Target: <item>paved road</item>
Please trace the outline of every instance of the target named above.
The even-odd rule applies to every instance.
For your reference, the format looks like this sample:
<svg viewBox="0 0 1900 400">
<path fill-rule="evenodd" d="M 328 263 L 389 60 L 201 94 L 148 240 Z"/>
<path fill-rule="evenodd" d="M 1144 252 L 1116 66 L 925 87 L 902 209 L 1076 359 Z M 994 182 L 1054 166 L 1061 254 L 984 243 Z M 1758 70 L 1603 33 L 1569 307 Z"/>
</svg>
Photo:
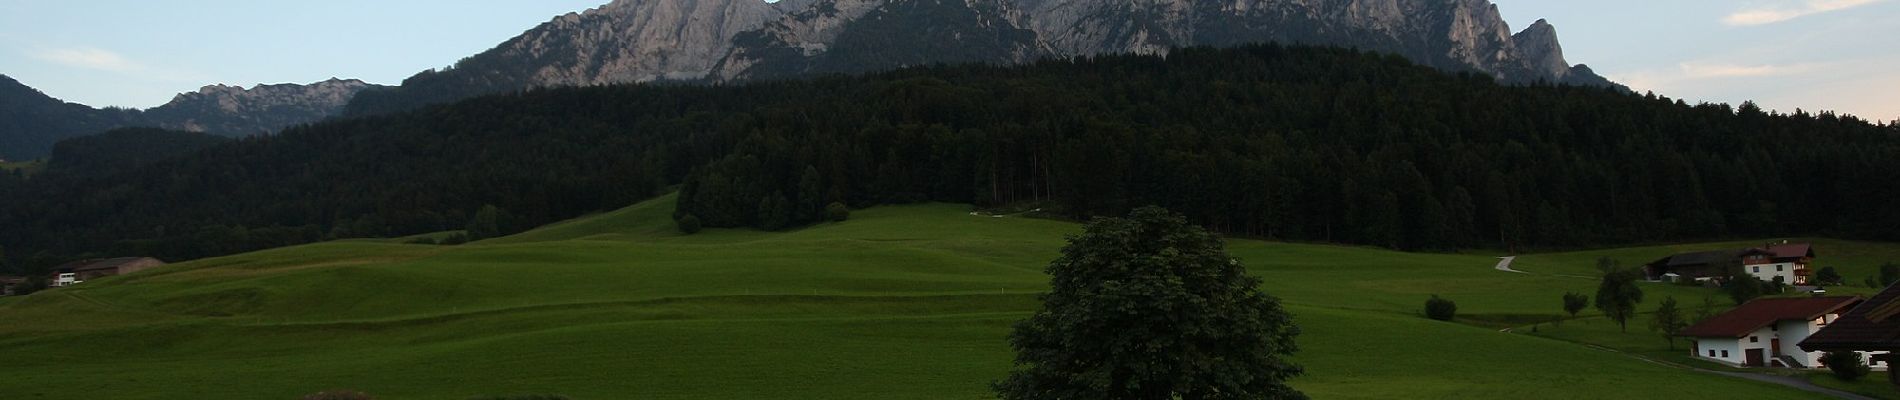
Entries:
<svg viewBox="0 0 1900 400">
<path fill-rule="evenodd" d="M 1499 257 L 1500 261 L 1496 264 L 1495 269 L 1500 271 L 1524 274 L 1528 274 L 1527 272 L 1515 270 L 1511 268 L 1511 264 L 1517 256 L 1507 256 L 1505 257 Z"/>
<path fill-rule="evenodd" d="M 1840 399 L 1857 400 L 1879 400 L 1874 398 L 1848 392 L 1817 386 L 1805 380 L 1789 377 L 1749 373 L 1706 370 L 1690 367 L 1691 369 L 1702 372 L 1751 380 L 1782 385 L 1806 391 L 1825 395 Z M 1871 377 L 1877 380 L 1878 377 Z"/>
</svg>

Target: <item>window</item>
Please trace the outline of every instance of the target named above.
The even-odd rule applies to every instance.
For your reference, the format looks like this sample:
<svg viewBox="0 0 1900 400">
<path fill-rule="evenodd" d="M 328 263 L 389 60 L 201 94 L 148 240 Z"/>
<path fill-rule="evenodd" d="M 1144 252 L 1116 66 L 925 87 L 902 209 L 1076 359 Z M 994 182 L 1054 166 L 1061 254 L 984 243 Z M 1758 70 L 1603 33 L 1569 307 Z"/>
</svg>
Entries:
<svg viewBox="0 0 1900 400">
<path fill-rule="evenodd" d="M 1783 265 L 1777 265 L 1776 267 L 1776 271 L 1779 272 L 1783 271 L 1784 267 Z"/>
<path fill-rule="evenodd" d="M 1716 357 L 1716 350 L 1715 350 L 1712 349 L 1708 351 L 1709 357 Z"/>
<path fill-rule="evenodd" d="M 1753 268 L 1753 272 L 1757 273 L 1761 272 L 1761 270 L 1759 266 L 1754 266 Z"/>
<path fill-rule="evenodd" d="M 1758 343 L 1759 341 L 1759 337 L 1755 336 L 1750 336 L 1749 339 L 1751 343 Z"/>
<path fill-rule="evenodd" d="M 1724 358 L 1728 358 L 1729 356 L 1729 351 L 1725 350 L 1721 350 L 1721 357 Z"/>
</svg>

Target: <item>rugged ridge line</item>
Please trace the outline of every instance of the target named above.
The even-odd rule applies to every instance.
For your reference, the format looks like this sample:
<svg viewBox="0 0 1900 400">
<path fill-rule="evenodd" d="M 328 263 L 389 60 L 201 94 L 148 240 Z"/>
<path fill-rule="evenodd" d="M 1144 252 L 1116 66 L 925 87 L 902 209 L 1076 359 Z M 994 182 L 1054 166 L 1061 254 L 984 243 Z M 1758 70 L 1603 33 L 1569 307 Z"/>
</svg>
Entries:
<svg viewBox="0 0 1900 400">
<path fill-rule="evenodd" d="M 790 0 L 772 4 L 756 0 L 617 0 L 600 8 L 562 16 L 445 70 L 421 72 L 396 90 L 366 92 L 348 107 L 351 114 L 391 112 L 479 95 L 540 87 L 669 81 L 715 83 L 882 70 L 918 64 L 967 62 L 1022 63 L 1045 57 L 1066 57 L 1116 53 L 1158 54 L 1185 46 L 1229 46 L 1263 41 L 1352 47 L 1394 53 L 1442 70 L 1483 72 L 1511 84 L 1543 82 L 1620 87 L 1564 59 L 1555 29 L 1545 20 L 1514 33 L 1489 0 Z"/>
</svg>

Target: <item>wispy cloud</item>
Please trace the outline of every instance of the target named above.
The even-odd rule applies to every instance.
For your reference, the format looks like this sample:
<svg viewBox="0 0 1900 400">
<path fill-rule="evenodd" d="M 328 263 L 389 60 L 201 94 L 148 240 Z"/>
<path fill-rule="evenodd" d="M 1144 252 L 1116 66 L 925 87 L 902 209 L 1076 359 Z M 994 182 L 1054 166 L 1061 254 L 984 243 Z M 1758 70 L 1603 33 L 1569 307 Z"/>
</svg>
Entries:
<svg viewBox="0 0 1900 400">
<path fill-rule="evenodd" d="M 42 51 L 32 54 L 35 58 L 72 67 L 126 73 L 144 70 L 144 66 L 116 53 L 98 48 L 83 47 L 79 48 L 57 49 Z"/>
<path fill-rule="evenodd" d="M 1723 18 L 1723 23 L 1730 26 L 1753 26 L 1777 23 L 1816 14 L 1847 9 L 1881 2 L 1887 0 L 1801 0 L 1796 4 L 1788 4 L 1769 6 L 1763 6 L 1739 10 Z"/>
<path fill-rule="evenodd" d="M 1696 79 L 1755 77 L 1784 76 L 1806 73 L 1816 69 L 1818 64 L 1764 65 L 1746 65 L 1711 63 L 1687 62 L 1678 65 L 1684 79 Z"/>
</svg>

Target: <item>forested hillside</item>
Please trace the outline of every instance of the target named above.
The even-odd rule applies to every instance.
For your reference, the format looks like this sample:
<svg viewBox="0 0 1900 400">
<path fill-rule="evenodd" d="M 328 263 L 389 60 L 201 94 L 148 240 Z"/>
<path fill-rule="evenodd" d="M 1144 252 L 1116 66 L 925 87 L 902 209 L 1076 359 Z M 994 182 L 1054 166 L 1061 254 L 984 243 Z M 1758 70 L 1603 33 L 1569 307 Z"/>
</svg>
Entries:
<svg viewBox="0 0 1900 400">
<path fill-rule="evenodd" d="M 836 200 L 855 207 L 924 201 L 968 202 L 983 205 L 1031 203 L 1074 217 L 1119 214 L 1138 205 L 1160 204 L 1222 231 L 1281 239 L 1359 243 L 1407 249 L 1584 245 L 1713 237 L 1815 234 L 1900 241 L 1900 205 L 1888 201 L 1900 177 L 1900 128 L 1829 114 L 1770 115 L 1753 106 L 1700 105 L 1597 88 L 1502 86 L 1481 75 L 1449 75 L 1390 56 L 1324 48 L 1257 46 L 1230 50 L 1186 49 L 1161 57 L 1113 56 L 1010 67 L 964 66 L 918 68 L 871 75 L 718 87 L 620 86 L 546 90 L 484 98 L 413 112 L 294 128 L 276 136 L 245 139 L 109 176 L 0 178 L 0 244 L 18 264 L 36 265 L 76 255 L 149 255 L 178 260 L 327 238 L 398 235 L 462 228 L 476 210 L 491 204 L 508 214 L 506 231 L 627 205 L 682 182 L 679 210 L 714 226 L 792 227 L 817 218 L 821 207 Z"/>
</svg>

